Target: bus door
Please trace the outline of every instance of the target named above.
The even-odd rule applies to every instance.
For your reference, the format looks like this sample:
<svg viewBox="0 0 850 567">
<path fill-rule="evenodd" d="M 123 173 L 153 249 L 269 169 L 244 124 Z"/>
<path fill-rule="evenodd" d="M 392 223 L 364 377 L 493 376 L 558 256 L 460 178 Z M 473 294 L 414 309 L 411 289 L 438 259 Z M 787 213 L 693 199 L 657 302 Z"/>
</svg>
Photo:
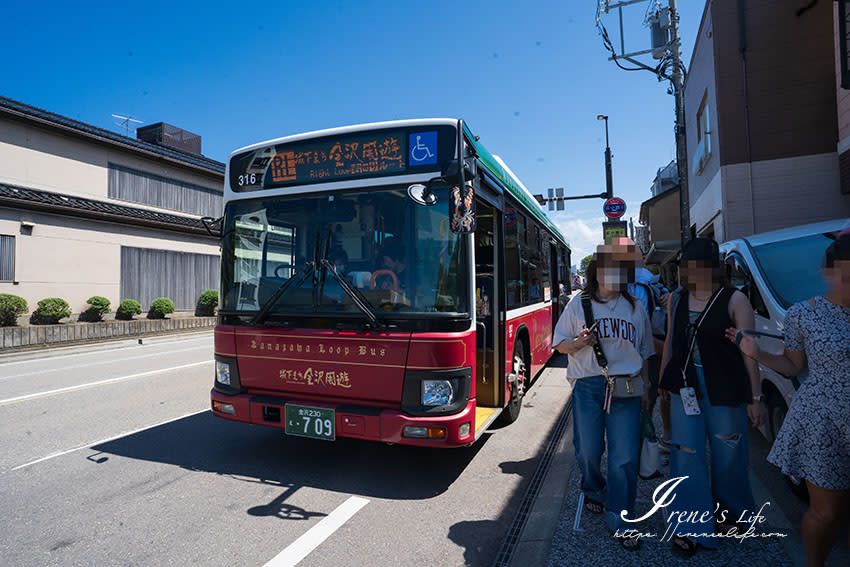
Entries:
<svg viewBox="0 0 850 567">
<path fill-rule="evenodd" d="M 499 347 L 500 343 L 498 339 L 500 303 L 498 280 L 498 235 L 497 231 L 501 224 L 500 211 L 484 201 L 479 199 L 477 203 L 475 242 L 476 279 L 475 284 L 476 320 L 476 397 L 478 406 L 495 408 L 499 406 Z"/>
</svg>

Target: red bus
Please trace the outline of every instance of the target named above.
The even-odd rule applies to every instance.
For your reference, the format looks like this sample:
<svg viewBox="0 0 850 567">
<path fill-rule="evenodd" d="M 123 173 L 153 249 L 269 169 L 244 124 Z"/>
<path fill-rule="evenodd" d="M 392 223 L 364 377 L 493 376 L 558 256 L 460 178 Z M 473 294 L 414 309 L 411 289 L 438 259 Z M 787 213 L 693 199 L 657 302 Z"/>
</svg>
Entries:
<svg viewBox="0 0 850 567">
<path fill-rule="evenodd" d="M 225 177 L 225 208 L 222 223 L 221 303 L 215 334 L 215 382 L 210 396 L 215 417 L 280 428 L 287 434 L 329 440 L 341 437 L 435 447 L 469 446 L 498 418 L 507 423 L 517 420 L 524 390 L 550 357 L 552 330 L 559 314 L 559 284 L 570 290 L 570 250 L 561 233 L 504 163 L 485 149 L 461 119 L 426 119 L 369 124 L 295 135 L 239 149 L 230 156 Z"/>
</svg>

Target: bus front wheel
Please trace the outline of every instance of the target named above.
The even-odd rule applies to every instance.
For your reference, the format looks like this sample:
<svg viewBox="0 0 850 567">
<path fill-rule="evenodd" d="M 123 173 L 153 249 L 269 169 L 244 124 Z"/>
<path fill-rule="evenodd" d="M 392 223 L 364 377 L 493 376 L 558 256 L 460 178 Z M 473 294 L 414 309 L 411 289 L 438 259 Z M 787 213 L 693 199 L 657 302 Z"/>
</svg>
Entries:
<svg viewBox="0 0 850 567">
<path fill-rule="evenodd" d="M 511 386 L 511 396 L 510 400 L 500 416 L 500 420 L 502 424 L 507 425 L 516 421 L 520 413 L 523 394 L 527 381 L 527 364 L 525 357 L 523 346 L 521 341 L 517 341 L 515 346 L 513 360 L 513 373 L 514 377 Z"/>
</svg>

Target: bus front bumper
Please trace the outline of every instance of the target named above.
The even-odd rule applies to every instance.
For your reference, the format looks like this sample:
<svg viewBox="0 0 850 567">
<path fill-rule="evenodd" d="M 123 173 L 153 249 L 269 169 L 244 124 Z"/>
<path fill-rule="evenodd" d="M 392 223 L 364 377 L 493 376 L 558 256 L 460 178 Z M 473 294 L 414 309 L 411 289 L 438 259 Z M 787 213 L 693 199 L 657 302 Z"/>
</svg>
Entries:
<svg viewBox="0 0 850 567">
<path fill-rule="evenodd" d="M 335 436 L 398 444 L 438 447 L 457 447 L 470 445 L 475 439 L 476 402 L 472 398 L 461 411 L 451 415 L 432 417 L 418 417 L 409 415 L 399 410 L 376 408 L 345 404 L 332 404 L 299 399 L 246 394 L 226 395 L 212 388 L 211 393 L 212 412 L 214 416 L 234 421 L 285 429 L 285 408 L 287 404 L 317 408 L 334 409 Z"/>
</svg>

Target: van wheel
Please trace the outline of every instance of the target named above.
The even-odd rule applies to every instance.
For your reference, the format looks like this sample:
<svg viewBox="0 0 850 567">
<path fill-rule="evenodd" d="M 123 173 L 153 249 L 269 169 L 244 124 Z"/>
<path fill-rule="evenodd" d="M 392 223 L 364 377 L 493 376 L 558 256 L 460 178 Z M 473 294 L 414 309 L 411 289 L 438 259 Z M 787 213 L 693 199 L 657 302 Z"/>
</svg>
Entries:
<svg viewBox="0 0 850 567">
<path fill-rule="evenodd" d="M 514 351 L 513 362 L 513 372 L 515 378 L 511 385 L 511 398 L 508 404 L 502 412 L 499 418 L 500 423 L 504 425 L 510 424 L 516 421 L 520 414 L 522 399 L 527 381 L 527 366 L 521 341 L 517 341 Z"/>
<path fill-rule="evenodd" d="M 772 393 L 768 397 L 767 403 L 768 415 L 770 426 L 770 430 L 773 442 L 776 438 L 781 428 L 788 410 L 786 403 L 779 394 Z M 804 480 L 790 475 L 783 475 L 785 479 L 786 483 L 793 494 L 802 500 L 808 502 L 809 498 L 807 486 Z"/>
</svg>

